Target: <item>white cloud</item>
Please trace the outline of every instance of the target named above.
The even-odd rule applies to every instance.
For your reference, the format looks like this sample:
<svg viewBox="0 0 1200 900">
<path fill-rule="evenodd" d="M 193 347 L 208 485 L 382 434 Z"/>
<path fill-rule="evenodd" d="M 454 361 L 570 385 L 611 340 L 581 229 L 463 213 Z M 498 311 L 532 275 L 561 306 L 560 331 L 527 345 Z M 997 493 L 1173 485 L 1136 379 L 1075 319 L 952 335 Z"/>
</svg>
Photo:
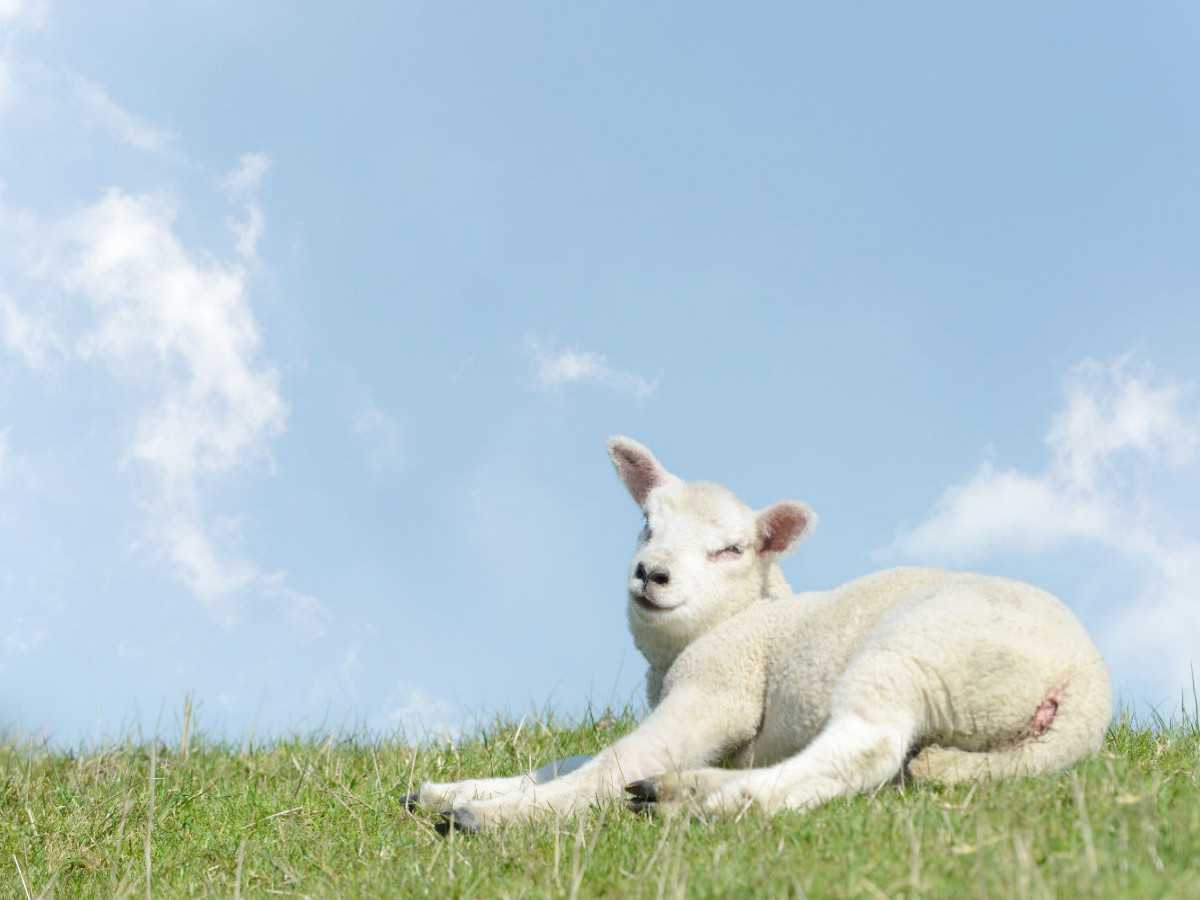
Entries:
<svg viewBox="0 0 1200 900">
<path fill-rule="evenodd" d="M 948 488 L 938 500 L 930 516 L 913 530 L 901 533 L 892 549 L 900 555 L 916 559 L 935 559 L 957 564 L 962 564 L 996 551 L 1034 552 L 1054 548 L 1071 539 L 1104 540 L 1111 532 L 1110 516 L 1112 512 L 1102 500 L 1043 476 L 1029 476 L 1013 470 L 996 471 L 992 464 L 985 462 L 967 484 Z"/>
<path fill-rule="evenodd" d="M 999 471 L 986 462 L 967 483 L 946 489 L 925 521 L 903 532 L 879 555 L 958 565 L 976 562 L 998 552 L 1034 553 L 1051 551 L 1066 544 L 1104 548 L 1138 573 L 1139 593 L 1111 616 L 1101 640 L 1116 657 L 1109 660 L 1118 676 L 1146 681 L 1145 660 L 1155 659 L 1152 689 L 1170 694 L 1188 681 L 1191 666 L 1200 657 L 1200 519 L 1191 508 L 1175 508 L 1170 490 L 1157 485 L 1173 472 L 1193 484 L 1196 474 L 1193 462 L 1200 432 L 1200 417 L 1191 401 L 1191 390 L 1143 367 L 1137 371 L 1128 356 L 1107 367 L 1089 359 L 1064 379 L 1065 403 L 1045 439 L 1052 455 L 1041 474 Z"/>
<path fill-rule="evenodd" d="M 0 0 L 0 25 L 9 25 L 17 23 L 20 18 L 33 27 L 41 27 L 45 20 L 47 4 L 44 0 Z"/>
<path fill-rule="evenodd" d="M 36 30 L 44 28 L 47 24 L 49 4 L 47 0 L 0 0 L 0 39 L 22 30 Z"/>
<path fill-rule="evenodd" d="M 289 408 L 280 393 L 278 371 L 260 359 L 260 334 L 250 305 L 245 267 L 186 250 L 173 230 L 174 207 L 160 197 L 128 194 L 115 188 L 71 222 L 68 228 L 74 250 L 64 279 L 69 289 L 86 301 L 95 324 L 76 340 L 79 355 L 103 363 L 113 374 L 155 399 L 140 416 L 124 463 L 150 475 L 153 486 L 149 503 L 150 531 L 177 574 L 217 621 L 230 628 L 238 616 L 240 597 L 250 590 L 281 605 L 285 620 L 299 632 L 315 636 L 325 632 L 330 614 L 319 600 L 286 587 L 284 573 L 265 573 L 242 555 L 236 519 L 206 517 L 202 498 L 207 480 L 254 462 L 270 459 L 269 443 L 284 431 Z"/>
<path fill-rule="evenodd" d="M 5 260 L 29 285 L 28 297 L 0 295 L 0 352 L 33 371 L 82 361 L 97 364 L 128 390 L 114 395 L 114 403 L 139 403 L 121 463 L 135 481 L 147 516 L 147 541 L 216 621 L 231 627 L 249 594 L 275 607 L 294 630 L 311 635 L 325 631 L 330 615 L 320 601 L 286 586 L 284 573 L 264 571 L 243 554 L 235 520 L 212 516 L 204 507 L 213 480 L 254 463 L 270 463 L 270 443 L 284 432 L 288 413 L 275 367 L 262 358 L 259 329 L 250 303 L 249 286 L 265 221 L 258 192 L 271 164 L 265 153 L 245 154 L 218 186 L 238 214 L 230 223 L 237 251 L 229 260 L 185 245 L 176 232 L 173 199 L 113 188 L 77 215 L 49 222 L 31 212 L 0 208 L 0 241 L 10 253 Z M 95 140 L 85 127 L 98 121 L 110 138 L 136 151 L 160 151 L 172 144 L 173 136 L 122 108 L 101 86 L 67 71 L 28 66 L 40 73 L 35 100 L 53 116 L 73 111 L 78 140 Z M 0 0 L 0 80 L 10 71 L 12 36 L 43 23 L 45 4 Z"/>
<path fill-rule="evenodd" d="M 1078 540 L 1128 547 L 1129 505 L 1122 493 L 1133 489 L 1140 473 L 1155 462 L 1178 468 L 1190 462 L 1200 433 L 1200 419 L 1185 407 L 1188 390 L 1170 381 L 1152 386 L 1148 374 L 1131 374 L 1127 356 L 1108 367 L 1089 360 L 1074 369 L 1065 379 L 1066 407 L 1057 415 L 1046 440 L 1053 453 L 1046 471 L 1033 476 L 1014 471 L 997 471 L 986 462 L 969 482 L 946 490 L 925 522 L 898 536 L 891 549 L 902 556 L 965 562 L 996 551 L 1031 552 Z"/>
<path fill-rule="evenodd" d="M 1108 368 L 1090 359 L 1068 374 L 1065 385 L 1067 407 L 1057 418 L 1046 440 L 1054 450 L 1054 470 L 1059 479 L 1082 490 L 1096 491 L 1103 480 L 1119 474 L 1116 467 L 1139 456 L 1151 464 L 1161 460 L 1172 466 L 1184 465 L 1191 459 L 1197 443 L 1197 421 L 1183 410 L 1186 389 L 1171 382 L 1151 387 L 1144 376 L 1129 374 L 1131 360 L 1127 355 Z"/>
<path fill-rule="evenodd" d="M 103 359 L 118 372 L 149 371 L 162 389 L 158 408 L 142 418 L 130 457 L 158 471 L 169 491 L 188 489 L 201 472 L 223 472 L 266 453 L 268 441 L 283 431 L 288 409 L 278 390 L 278 373 L 257 360 L 260 337 L 246 294 L 246 274 L 240 267 L 188 255 L 172 231 L 173 210 L 156 197 L 127 195 L 115 188 L 77 220 L 74 231 L 81 250 L 67 282 L 92 304 L 98 326 L 79 343 L 82 354 Z"/>
<path fill-rule="evenodd" d="M 527 336 L 524 342 L 533 362 L 535 383 L 541 388 L 556 391 L 574 383 L 592 383 L 618 390 L 631 392 L 637 400 L 641 400 L 654 394 L 658 386 L 658 379 L 650 381 L 639 375 L 610 367 L 604 354 L 591 351 L 569 350 L 559 353 L 544 348 L 540 340 L 533 336 Z"/>
<path fill-rule="evenodd" d="M 175 139 L 172 134 L 155 126 L 121 107 L 97 84 L 81 76 L 71 75 L 70 82 L 75 98 L 99 124 L 125 144 L 143 151 L 158 151 L 172 144 Z"/>
<path fill-rule="evenodd" d="M 352 430 L 361 447 L 373 474 L 378 477 L 399 472 L 403 466 L 404 459 L 400 426 L 393 416 L 382 410 L 372 401 L 368 400 L 354 415 Z"/>
</svg>

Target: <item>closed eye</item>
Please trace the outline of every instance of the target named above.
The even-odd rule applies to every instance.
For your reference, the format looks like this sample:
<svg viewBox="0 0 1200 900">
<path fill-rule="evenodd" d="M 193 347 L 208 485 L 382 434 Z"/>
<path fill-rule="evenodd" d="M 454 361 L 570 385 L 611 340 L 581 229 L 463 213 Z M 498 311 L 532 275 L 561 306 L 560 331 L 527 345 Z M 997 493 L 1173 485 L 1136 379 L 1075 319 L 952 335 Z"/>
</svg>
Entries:
<svg viewBox="0 0 1200 900">
<path fill-rule="evenodd" d="M 710 555 L 715 559 L 726 558 L 728 559 L 735 558 L 742 556 L 744 552 L 744 547 L 738 544 L 732 544 Z"/>
</svg>

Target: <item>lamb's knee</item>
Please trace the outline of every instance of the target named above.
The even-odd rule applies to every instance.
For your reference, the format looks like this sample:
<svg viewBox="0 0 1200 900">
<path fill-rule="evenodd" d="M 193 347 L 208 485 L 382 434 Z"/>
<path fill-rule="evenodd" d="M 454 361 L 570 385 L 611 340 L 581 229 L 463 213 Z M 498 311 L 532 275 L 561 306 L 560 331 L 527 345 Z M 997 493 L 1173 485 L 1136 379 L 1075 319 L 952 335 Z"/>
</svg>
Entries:
<svg viewBox="0 0 1200 900">
<path fill-rule="evenodd" d="M 902 763 L 904 754 L 904 749 L 899 735 L 894 733 L 887 733 L 882 735 L 865 749 L 861 756 L 861 767 L 864 771 L 879 772 L 884 772 L 889 775 L 897 771 Z"/>
<path fill-rule="evenodd" d="M 899 773 L 912 737 L 913 726 L 902 717 L 892 718 L 886 721 L 874 721 L 864 716 L 855 714 L 842 714 L 830 723 L 815 743 L 797 759 L 816 766 L 815 772 L 844 784 L 847 790 L 855 791 L 867 789 L 883 784 Z"/>
</svg>

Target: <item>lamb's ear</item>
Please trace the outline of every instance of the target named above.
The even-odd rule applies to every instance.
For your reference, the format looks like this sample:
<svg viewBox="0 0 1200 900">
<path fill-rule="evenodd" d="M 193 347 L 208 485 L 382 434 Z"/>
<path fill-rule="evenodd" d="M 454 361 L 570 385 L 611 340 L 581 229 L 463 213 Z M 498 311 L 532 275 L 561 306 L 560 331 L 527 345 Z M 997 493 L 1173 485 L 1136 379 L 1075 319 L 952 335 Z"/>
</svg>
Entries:
<svg viewBox="0 0 1200 900">
<path fill-rule="evenodd" d="M 678 479 L 662 467 L 648 449 L 632 439 L 622 436 L 613 436 L 608 439 L 606 443 L 608 453 L 619 477 L 639 507 L 644 507 L 646 499 L 652 490 L 662 485 Z"/>
<path fill-rule="evenodd" d="M 816 523 L 816 515 L 806 504 L 796 501 L 782 501 L 763 510 L 757 517 L 757 527 L 761 554 L 781 555 L 797 545 L 810 534 Z"/>
</svg>

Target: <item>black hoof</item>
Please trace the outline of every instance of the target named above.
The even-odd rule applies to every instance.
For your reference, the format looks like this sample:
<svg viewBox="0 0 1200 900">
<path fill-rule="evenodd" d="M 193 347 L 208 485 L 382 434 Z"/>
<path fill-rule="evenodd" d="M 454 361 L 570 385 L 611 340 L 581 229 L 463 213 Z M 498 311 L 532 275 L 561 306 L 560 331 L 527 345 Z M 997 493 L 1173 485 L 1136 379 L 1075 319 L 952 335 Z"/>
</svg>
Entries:
<svg viewBox="0 0 1200 900">
<path fill-rule="evenodd" d="M 645 779 L 626 784 L 624 790 L 631 797 L 630 804 L 638 802 L 648 803 L 652 803 L 657 800 L 658 788 L 656 781 L 653 779 Z"/>
<path fill-rule="evenodd" d="M 444 811 L 440 814 L 443 821 L 435 823 L 435 829 L 439 835 L 446 836 L 452 831 L 457 831 L 464 834 L 472 834 L 481 830 L 481 826 L 476 816 L 464 807 Z"/>
<path fill-rule="evenodd" d="M 419 807 L 419 793 L 412 793 L 404 795 L 400 798 L 400 802 L 407 811 L 411 812 L 416 811 Z"/>
<path fill-rule="evenodd" d="M 633 798 L 630 798 L 626 803 L 627 808 L 633 813 L 642 815 L 651 816 L 656 814 L 658 810 L 658 804 L 652 801 L 645 801 Z"/>
</svg>

